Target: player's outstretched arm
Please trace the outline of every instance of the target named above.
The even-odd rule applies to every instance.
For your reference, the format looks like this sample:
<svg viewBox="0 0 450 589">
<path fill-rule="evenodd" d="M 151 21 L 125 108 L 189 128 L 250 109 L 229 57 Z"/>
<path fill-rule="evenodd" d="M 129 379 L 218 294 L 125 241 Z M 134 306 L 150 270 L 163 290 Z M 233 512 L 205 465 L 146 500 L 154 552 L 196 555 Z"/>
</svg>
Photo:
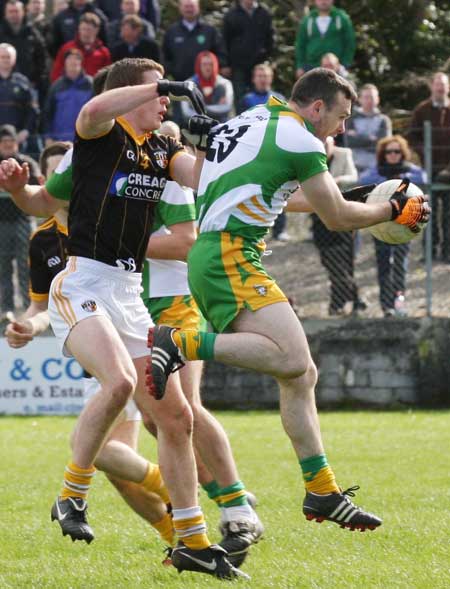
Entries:
<svg viewBox="0 0 450 589">
<path fill-rule="evenodd" d="M 286 212 L 305 213 L 313 213 L 314 211 L 313 207 L 307 199 L 300 186 L 291 196 L 287 202 L 285 209 Z"/>
<path fill-rule="evenodd" d="M 285 211 L 290 212 L 311 213 L 315 211 L 307 199 L 300 186 L 292 195 L 289 199 Z M 371 190 L 375 188 L 376 184 L 370 184 L 356 187 L 342 191 L 343 198 L 348 201 L 365 202 Z"/>
<path fill-rule="evenodd" d="M 65 202 L 52 197 L 43 186 L 27 184 L 29 177 L 29 168 L 27 163 L 20 165 L 15 159 L 11 158 L 0 162 L 0 188 L 4 190 L 10 194 L 17 207 L 27 214 L 39 217 L 47 217 L 53 215 L 56 211 L 65 206 Z"/>
<path fill-rule="evenodd" d="M 78 116 L 76 123 L 77 132 L 84 138 L 89 139 L 108 133 L 112 128 L 114 124 L 114 119 L 129 112 L 138 107 L 159 97 L 158 89 L 156 81 L 151 83 L 121 87 L 106 91 L 99 95 L 94 97 L 83 106 Z"/>
<path fill-rule="evenodd" d="M 15 348 L 20 348 L 25 346 L 37 335 L 45 331 L 49 325 L 49 318 L 47 308 L 47 301 L 32 301 L 30 305 L 21 318 L 17 319 L 12 312 L 7 313 L 7 318 L 9 322 L 5 330 L 5 336 L 10 347 Z"/>
<path fill-rule="evenodd" d="M 329 172 L 323 172 L 316 175 L 302 183 L 302 189 L 308 201 L 330 231 L 344 231 L 368 227 L 383 222 L 396 219 L 397 208 L 392 204 L 393 200 L 398 201 L 398 217 L 400 222 L 411 222 L 410 216 L 415 223 L 419 217 L 421 221 L 426 221 L 429 214 L 429 208 L 426 197 L 421 197 L 421 203 L 415 203 L 419 209 L 414 216 L 405 214 L 401 216 L 405 206 L 408 210 L 413 204 L 408 205 L 407 202 L 414 199 L 408 199 L 394 193 L 390 200 L 382 203 L 369 204 L 345 200 L 334 180 Z"/>
<path fill-rule="evenodd" d="M 191 221 L 174 224 L 169 227 L 171 233 L 164 235 L 151 235 L 146 253 L 147 257 L 158 259 L 185 260 L 189 251 L 196 239 L 196 230 L 195 223 Z"/>
</svg>

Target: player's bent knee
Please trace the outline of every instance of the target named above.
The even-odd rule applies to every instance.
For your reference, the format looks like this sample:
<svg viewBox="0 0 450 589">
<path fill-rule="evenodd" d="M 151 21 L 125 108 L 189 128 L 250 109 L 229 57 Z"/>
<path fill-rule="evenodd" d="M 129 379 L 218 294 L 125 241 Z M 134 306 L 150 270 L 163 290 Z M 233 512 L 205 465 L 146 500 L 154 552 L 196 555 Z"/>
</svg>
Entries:
<svg viewBox="0 0 450 589">
<path fill-rule="evenodd" d="M 278 378 L 285 380 L 289 380 L 298 379 L 305 388 L 314 388 L 317 382 L 318 373 L 315 365 L 311 358 L 306 361 L 297 358 L 285 363 L 280 368 L 279 374 L 277 374 Z"/>
<path fill-rule="evenodd" d="M 115 406 L 123 408 L 126 404 L 133 394 L 136 386 L 136 380 L 133 376 L 129 375 L 122 375 L 115 380 L 113 384 L 106 388 L 106 392 L 110 395 L 111 401 Z"/>
<path fill-rule="evenodd" d="M 176 410 L 166 411 L 157 421 L 158 430 L 163 430 L 165 439 L 169 438 L 173 439 L 177 439 L 189 437 L 192 435 L 194 421 L 192 409 L 186 402 L 181 407 L 177 407 Z"/>
<path fill-rule="evenodd" d="M 204 415 L 209 413 L 208 412 L 202 405 L 200 400 L 196 401 L 194 401 L 189 403 L 192 410 L 193 415 L 194 423 L 200 420 L 206 416 Z"/>
<path fill-rule="evenodd" d="M 284 379 L 292 379 L 304 376 L 307 372 L 309 367 L 308 363 L 304 362 L 301 358 L 287 357 L 280 365 L 277 371 L 277 376 Z"/>
</svg>

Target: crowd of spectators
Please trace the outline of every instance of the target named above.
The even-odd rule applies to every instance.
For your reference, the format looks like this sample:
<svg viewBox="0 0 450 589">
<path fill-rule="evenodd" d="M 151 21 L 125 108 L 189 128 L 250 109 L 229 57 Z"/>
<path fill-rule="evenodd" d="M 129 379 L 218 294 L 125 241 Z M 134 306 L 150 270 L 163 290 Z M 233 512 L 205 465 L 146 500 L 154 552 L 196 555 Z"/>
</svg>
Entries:
<svg viewBox="0 0 450 589">
<path fill-rule="evenodd" d="M 73 140 L 75 120 L 81 108 L 92 97 L 92 78 L 100 68 L 126 57 L 144 57 L 163 62 L 167 76 L 178 81 L 192 79 L 202 91 L 208 114 L 220 122 L 266 101 L 272 95 L 281 100 L 286 99 L 277 89 L 273 64 L 276 33 L 270 8 L 254 0 L 238 0 L 230 2 L 220 27 L 209 24 L 202 15 L 200 0 L 178 0 L 178 18 L 161 26 L 160 0 L 0 0 L 0 133 L 14 139 L 15 157 L 38 158 L 42 148 L 56 140 Z M 448 183 L 450 179 L 450 108 L 448 75 L 442 71 L 432 76 L 430 97 L 414 110 L 407 138 L 393 135 L 391 119 L 382 111 L 379 92 L 375 84 L 366 84 L 359 88 L 359 100 L 348 123 L 346 133 L 327 144 L 326 149 L 331 171 L 341 187 L 411 174 L 413 163 L 424 165 L 423 121 L 430 120 L 433 128 L 433 182 Z M 349 15 L 330 0 L 312 0 L 309 12 L 299 23 L 292 58 L 297 77 L 316 66 L 330 68 L 353 81 L 352 66 L 356 48 L 354 27 Z M 349 300 L 356 311 L 366 308 L 353 277 L 358 238 L 355 234 L 332 235 L 315 216 L 312 220 L 313 237 L 331 282 L 329 314 L 340 314 Z M 383 244 L 375 243 L 380 289 L 380 306 L 386 315 L 390 315 L 399 296 L 404 302 L 408 248 L 384 248 Z M 449 192 L 443 189 L 435 193 L 433 223 L 433 258 L 450 262 L 450 208 L 444 204 Z M 174 103 L 170 119 L 183 126 L 192 114 L 189 103 Z M 289 240 L 285 216 L 281 215 L 273 228 L 272 237 L 281 241 Z M 1 312 L 11 305 L 10 294 L 1 297 Z M 1 255 L 0 272 L 5 276 L 5 262 Z M 421 167 L 419 184 L 427 182 Z M 0 206 L 8 206 L 0 197 Z"/>
</svg>

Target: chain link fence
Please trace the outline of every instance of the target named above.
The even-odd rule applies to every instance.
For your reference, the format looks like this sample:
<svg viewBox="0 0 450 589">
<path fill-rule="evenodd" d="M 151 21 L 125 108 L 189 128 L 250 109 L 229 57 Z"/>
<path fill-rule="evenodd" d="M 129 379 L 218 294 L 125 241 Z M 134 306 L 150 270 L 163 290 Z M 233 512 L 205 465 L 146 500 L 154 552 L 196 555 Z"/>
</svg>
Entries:
<svg viewBox="0 0 450 589">
<path fill-rule="evenodd" d="M 4 317 L 7 311 L 16 311 L 25 309 L 29 303 L 29 298 L 28 294 L 29 286 L 28 254 L 29 238 L 35 226 L 35 220 L 21 212 L 14 204 L 7 193 L 0 191 L 0 318 Z"/>
<path fill-rule="evenodd" d="M 361 317 L 404 316 L 420 317 L 427 316 L 450 316 L 450 270 L 449 241 L 450 219 L 450 178 L 433 169 L 432 130 L 428 124 L 424 127 L 424 166 L 431 181 L 422 188 L 429 195 L 433 208 L 432 217 L 423 235 L 403 246 L 389 246 L 375 240 L 367 230 L 351 232 L 329 232 L 316 215 L 289 214 L 287 230 L 290 236 L 289 242 L 268 239 L 268 248 L 272 253 L 264 258 L 264 264 L 296 306 L 299 316 L 311 318 L 339 317 L 352 314 Z M 0 316 L 11 310 L 20 311 L 28 306 L 28 244 L 30 235 L 36 225 L 36 220 L 27 216 L 17 209 L 7 193 L 0 192 Z M 447 150 L 450 154 L 450 136 Z"/>
</svg>

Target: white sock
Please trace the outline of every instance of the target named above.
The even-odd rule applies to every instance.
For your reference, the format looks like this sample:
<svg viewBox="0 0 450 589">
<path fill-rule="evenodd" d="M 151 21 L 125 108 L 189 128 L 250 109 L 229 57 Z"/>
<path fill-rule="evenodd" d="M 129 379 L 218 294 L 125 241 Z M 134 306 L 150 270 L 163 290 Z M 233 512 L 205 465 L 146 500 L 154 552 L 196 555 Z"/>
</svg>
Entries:
<svg viewBox="0 0 450 589">
<path fill-rule="evenodd" d="M 221 510 L 221 518 L 223 523 L 234 521 L 238 521 L 249 520 L 255 522 L 257 518 L 256 514 L 252 508 L 248 505 L 242 505 L 223 508 Z"/>
</svg>

